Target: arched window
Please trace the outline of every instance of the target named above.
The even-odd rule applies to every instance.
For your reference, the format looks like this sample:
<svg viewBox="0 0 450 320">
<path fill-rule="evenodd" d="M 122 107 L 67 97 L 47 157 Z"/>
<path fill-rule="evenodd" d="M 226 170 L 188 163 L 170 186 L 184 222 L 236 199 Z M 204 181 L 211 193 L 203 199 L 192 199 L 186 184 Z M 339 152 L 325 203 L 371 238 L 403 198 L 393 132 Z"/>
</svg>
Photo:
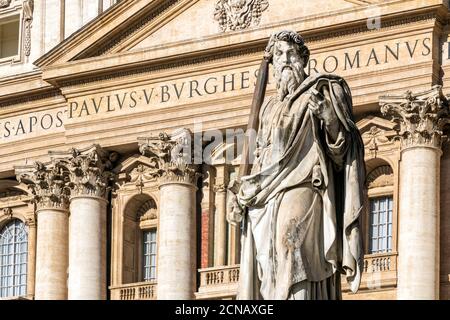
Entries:
<svg viewBox="0 0 450 320">
<path fill-rule="evenodd" d="M 141 194 L 133 197 L 128 203 L 125 209 L 123 223 L 124 227 L 123 248 L 123 276 L 122 280 L 124 284 L 142 282 L 153 281 L 157 281 L 157 242 L 158 236 L 157 232 L 158 216 L 157 204 L 153 198 L 146 194 Z"/>
<path fill-rule="evenodd" d="M 27 249 L 28 235 L 25 224 L 16 218 L 3 227 L 0 231 L 0 297 L 13 297 L 26 295 L 27 271 Z"/>
<path fill-rule="evenodd" d="M 393 172 L 391 167 L 387 164 L 383 164 L 370 171 L 367 177 L 368 187 L 369 190 L 368 243 L 367 249 L 369 254 L 384 253 L 393 251 L 393 223 L 394 219 L 393 214 Z"/>
<path fill-rule="evenodd" d="M 157 209 L 155 201 L 153 199 L 149 199 L 138 209 L 137 215 L 140 221 L 140 228 L 142 231 L 142 246 L 143 250 L 141 260 L 141 280 L 146 281 L 156 281 L 156 267 L 157 245 L 157 234 L 156 225 L 150 221 L 154 220 L 156 224 L 155 218 L 156 220 L 157 216 Z"/>
</svg>

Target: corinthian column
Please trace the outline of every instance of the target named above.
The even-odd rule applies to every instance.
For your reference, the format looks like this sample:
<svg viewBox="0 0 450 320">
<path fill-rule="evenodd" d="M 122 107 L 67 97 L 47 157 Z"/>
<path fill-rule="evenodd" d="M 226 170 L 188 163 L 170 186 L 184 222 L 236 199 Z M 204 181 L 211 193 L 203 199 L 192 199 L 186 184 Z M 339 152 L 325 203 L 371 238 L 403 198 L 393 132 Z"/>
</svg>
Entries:
<svg viewBox="0 0 450 320">
<path fill-rule="evenodd" d="M 106 299 L 107 284 L 106 279 L 106 235 L 107 193 L 109 189 L 109 182 L 112 176 L 110 172 L 111 164 L 108 153 L 97 145 L 81 150 L 73 149 L 66 153 L 51 152 L 52 157 L 57 157 L 69 173 L 69 185 L 71 189 L 69 228 L 69 265 L 68 300 L 101 300 Z"/>
<path fill-rule="evenodd" d="M 430 300 L 439 298 L 439 220 L 440 164 L 442 136 L 442 127 L 447 122 L 448 110 L 448 102 L 442 94 L 440 86 L 434 86 L 431 90 L 415 94 L 408 92 L 402 96 L 391 96 L 381 97 L 381 110 L 384 115 L 391 115 L 396 122 L 400 124 L 401 152 L 400 175 L 399 218 L 399 240 L 398 280 L 397 299 L 425 299 Z"/>
<path fill-rule="evenodd" d="M 31 190 L 36 208 L 37 220 L 38 218 L 37 231 L 36 264 L 35 287 L 35 300 L 62 300 L 67 299 L 67 279 L 68 257 L 68 201 L 69 193 L 63 168 L 56 164 L 45 164 L 37 162 L 34 166 L 15 167 L 18 180 L 29 185 Z"/>
<path fill-rule="evenodd" d="M 151 159 L 155 166 L 154 175 L 159 179 L 160 195 L 160 208 L 158 250 L 161 254 L 158 255 L 157 276 L 157 297 L 162 300 L 169 299 L 193 299 L 196 288 L 196 201 L 196 184 L 199 174 L 196 166 L 192 164 L 192 154 L 191 133 L 184 128 L 170 136 L 162 134 L 157 138 L 139 138 L 141 153 Z"/>
</svg>

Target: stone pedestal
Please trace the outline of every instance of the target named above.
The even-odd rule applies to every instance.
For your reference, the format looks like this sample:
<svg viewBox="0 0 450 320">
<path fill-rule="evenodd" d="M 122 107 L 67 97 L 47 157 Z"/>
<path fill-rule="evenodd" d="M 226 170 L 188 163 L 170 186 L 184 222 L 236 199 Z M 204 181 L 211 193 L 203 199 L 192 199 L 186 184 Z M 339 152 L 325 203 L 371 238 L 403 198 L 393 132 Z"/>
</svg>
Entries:
<svg viewBox="0 0 450 320">
<path fill-rule="evenodd" d="M 401 149 L 399 206 L 398 265 L 398 285 L 397 298 L 401 300 L 410 299 L 439 299 L 439 222 L 440 164 L 442 136 L 442 126 L 446 123 L 448 114 L 448 104 L 439 86 L 435 86 L 432 90 L 417 94 L 407 93 L 403 96 L 381 97 L 381 111 L 385 114 L 391 114 L 400 125 Z"/>
<path fill-rule="evenodd" d="M 69 292 L 68 296 L 69 300 L 106 300 L 106 213 L 107 203 L 104 198 L 80 196 L 71 199 L 70 204 L 70 219 L 69 224 L 70 228 L 69 247 L 69 280 L 68 284 Z"/>
<path fill-rule="evenodd" d="M 196 183 L 198 178 L 197 167 L 193 164 L 192 139 L 190 131 L 184 129 L 176 132 L 171 136 L 164 134 L 154 138 L 139 138 L 140 151 L 145 156 L 149 157 L 151 162 L 155 164 L 154 176 L 158 178 L 160 189 L 160 205 L 158 238 L 157 281 L 157 298 L 161 300 L 174 299 L 174 300 L 193 299 L 196 288 L 196 276 L 197 272 L 196 257 L 197 250 L 196 245 Z"/>
</svg>

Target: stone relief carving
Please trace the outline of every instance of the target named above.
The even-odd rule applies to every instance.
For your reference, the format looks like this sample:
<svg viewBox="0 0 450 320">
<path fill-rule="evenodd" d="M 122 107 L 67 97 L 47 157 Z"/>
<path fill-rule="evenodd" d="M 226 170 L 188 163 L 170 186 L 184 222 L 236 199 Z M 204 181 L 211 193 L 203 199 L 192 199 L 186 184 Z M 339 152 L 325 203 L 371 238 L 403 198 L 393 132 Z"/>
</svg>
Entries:
<svg viewBox="0 0 450 320">
<path fill-rule="evenodd" d="M 35 227 L 37 226 L 37 222 L 36 215 L 34 214 L 32 215 L 27 217 L 25 221 L 25 224 L 29 227 Z"/>
<path fill-rule="evenodd" d="M 215 6 L 214 17 L 219 23 L 220 28 L 224 33 L 227 29 L 234 30 L 239 30 L 248 28 L 253 22 L 253 25 L 259 25 L 261 19 L 262 13 L 268 8 L 269 4 L 268 0 L 217 0 Z"/>
<path fill-rule="evenodd" d="M 110 181 L 112 181 L 114 177 L 111 171 L 112 167 L 112 163 L 116 155 L 115 153 L 110 153 L 103 149 L 99 145 L 95 145 L 86 150 L 81 150 L 73 148 L 69 151 L 70 155 L 67 159 L 62 159 L 61 162 L 68 171 L 69 179 L 68 186 L 72 189 L 71 196 L 87 196 L 106 197 L 107 193 L 110 189 Z"/>
<path fill-rule="evenodd" d="M 68 210 L 70 190 L 67 184 L 68 178 L 64 168 L 60 163 L 56 162 L 45 164 L 37 161 L 34 165 L 21 167 L 16 167 L 16 172 L 18 181 L 27 184 L 33 197 L 32 202 L 36 204 L 37 209 L 61 209 Z"/>
<path fill-rule="evenodd" d="M 30 56 L 31 48 L 31 27 L 33 19 L 34 4 L 34 0 L 25 0 L 23 3 L 23 8 L 24 30 L 24 53 L 26 57 Z"/>
<path fill-rule="evenodd" d="M 7 207 L 9 208 L 3 208 L 3 215 L 6 216 L 6 217 L 8 220 L 12 218 L 13 213 L 11 208 Z"/>
<path fill-rule="evenodd" d="M 142 155 L 147 156 L 150 160 L 152 169 L 147 172 L 151 177 L 159 179 L 160 183 L 177 181 L 195 184 L 198 178 L 201 174 L 197 172 L 198 168 L 193 163 L 193 155 L 191 141 L 191 134 L 189 130 L 183 129 L 170 136 L 165 133 L 161 133 L 158 137 L 138 138 L 139 144 L 139 149 Z"/>
<path fill-rule="evenodd" d="M 372 157 L 376 157 L 378 149 L 379 144 L 389 143 L 389 139 L 385 136 L 385 131 L 373 125 L 370 129 L 362 134 L 363 141 L 366 148 L 370 153 Z"/>
<path fill-rule="evenodd" d="M 133 183 L 138 189 L 140 193 L 143 193 L 143 188 L 145 184 L 145 182 L 150 181 L 155 179 L 155 177 L 153 173 L 153 167 L 149 167 L 143 164 L 140 164 L 129 173 L 129 182 Z"/>
<path fill-rule="evenodd" d="M 394 121 L 400 125 L 399 135 L 400 135 L 403 148 L 418 145 L 426 145 L 440 148 L 443 141 L 443 126 L 448 122 L 447 117 L 449 113 L 448 101 L 442 93 L 442 86 L 436 85 L 430 90 L 419 93 L 414 93 L 407 91 L 404 95 L 398 96 L 388 96 L 380 97 L 381 113 L 386 116 L 390 115 Z"/>
<path fill-rule="evenodd" d="M 0 8 L 4 8 L 9 6 L 11 2 L 11 0 L 0 0 Z"/>
<path fill-rule="evenodd" d="M 38 209 L 51 208 L 68 209 L 70 197 L 77 196 L 90 196 L 105 197 L 110 188 L 110 183 L 113 179 L 113 173 L 110 171 L 112 167 L 112 163 L 117 160 L 117 153 L 113 152 L 109 153 L 96 144 L 91 147 L 83 150 L 73 148 L 68 152 L 48 152 L 53 157 L 49 163 L 36 162 L 32 165 L 20 166 L 15 167 L 17 180 L 26 184 L 31 189 L 32 201 L 36 204 Z"/>
</svg>

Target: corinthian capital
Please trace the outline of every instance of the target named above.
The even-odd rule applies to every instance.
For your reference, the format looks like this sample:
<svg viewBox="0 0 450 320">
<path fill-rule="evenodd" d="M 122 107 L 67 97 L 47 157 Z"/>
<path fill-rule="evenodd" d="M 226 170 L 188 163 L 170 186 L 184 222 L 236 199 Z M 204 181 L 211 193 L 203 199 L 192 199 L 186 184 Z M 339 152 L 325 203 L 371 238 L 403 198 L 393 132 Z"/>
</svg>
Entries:
<svg viewBox="0 0 450 320">
<path fill-rule="evenodd" d="M 152 176 L 159 179 L 160 184 L 178 182 L 182 182 L 195 185 L 198 178 L 201 174 L 198 171 L 198 166 L 194 164 L 192 137 L 191 132 L 187 129 L 183 129 L 175 132 L 170 136 L 165 133 L 161 133 L 158 137 L 138 138 L 140 152 L 151 160 L 153 169 L 149 171 Z"/>
<path fill-rule="evenodd" d="M 32 165 L 15 167 L 16 174 L 18 181 L 27 184 L 33 197 L 32 201 L 36 204 L 37 210 L 46 209 L 57 209 L 66 210 L 68 209 L 70 190 L 67 184 L 68 180 L 68 176 L 63 167 L 57 162 L 44 163 L 40 162 L 36 162 Z"/>
<path fill-rule="evenodd" d="M 73 148 L 66 152 L 49 152 L 50 155 L 68 171 L 68 186 L 72 189 L 71 196 L 84 196 L 105 197 L 110 188 L 110 183 L 113 179 L 113 175 L 111 171 L 113 162 L 116 157 L 117 153 L 110 153 L 102 148 L 98 144 L 85 149 L 77 149 Z"/>
<path fill-rule="evenodd" d="M 402 149 L 415 146 L 428 146 L 440 148 L 442 143 L 443 134 L 442 130 L 448 119 L 449 109 L 448 102 L 441 90 L 441 86 L 435 86 L 430 90 L 419 93 L 414 93 L 407 91 L 404 95 L 398 96 L 386 96 L 380 97 L 381 113 L 386 116 L 388 115 L 401 126 L 399 133 L 401 137 Z"/>
</svg>

